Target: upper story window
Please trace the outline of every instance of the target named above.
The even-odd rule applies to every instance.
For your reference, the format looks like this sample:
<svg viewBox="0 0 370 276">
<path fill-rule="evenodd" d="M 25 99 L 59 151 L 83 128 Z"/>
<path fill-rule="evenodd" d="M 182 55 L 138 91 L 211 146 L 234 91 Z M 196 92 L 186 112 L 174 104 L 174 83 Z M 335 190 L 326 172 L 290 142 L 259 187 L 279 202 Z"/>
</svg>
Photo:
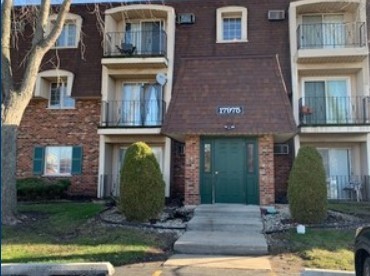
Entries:
<svg viewBox="0 0 370 276">
<path fill-rule="evenodd" d="M 300 26 L 299 33 L 301 40 L 301 48 L 341 48 L 346 46 L 352 36 L 355 37 L 356 30 L 356 26 L 350 23 L 344 23 L 344 14 L 312 14 L 308 15 L 302 15 L 302 25 Z"/>
<path fill-rule="evenodd" d="M 225 7 L 217 9 L 217 43 L 230 42 L 247 42 L 247 8 L 243 7 L 233 6 Z"/>
<path fill-rule="evenodd" d="M 54 69 L 56 70 L 49 70 L 39 73 L 37 78 L 34 96 L 44 98 L 49 100 L 49 108 L 58 109 L 66 109 L 75 107 L 75 100 L 71 96 L 72 88 L 74 77 L 73 73 L 65 70 Z"/>
<path fill-rule="evenodd" d="M 68 13 L 66 16 L 65 24 L 64 25 L 61 33 L 58 38 L 54 47 L 55 48 L 77 48 L 80 40 L 80 36 L 82 23 L 82 19 L 79 15 Z M 54 23 L 56 19 L 56 15 L 52 15 L 50 18 L 50 27 Z"/>
<path fill-rule="evenodd" d="M 57 83 L 51 83 L 50 90 L 49 107 L 55 109 L 63 109 L 74 108 L 75 106 L 75 100 L 68 95 L 67 91 L 67 87 L 65 83 L 64 82 L 61 82 Z"/>
</svg>

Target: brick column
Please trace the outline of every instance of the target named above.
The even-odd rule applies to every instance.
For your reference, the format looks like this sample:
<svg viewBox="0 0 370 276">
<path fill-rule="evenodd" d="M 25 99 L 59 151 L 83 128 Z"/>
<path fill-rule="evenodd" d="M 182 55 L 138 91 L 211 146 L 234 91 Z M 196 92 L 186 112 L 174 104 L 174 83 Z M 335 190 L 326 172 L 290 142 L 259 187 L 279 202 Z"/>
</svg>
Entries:
<svg viewBox="0 0 370 276">
<path fill-rule="evenodd" d="M 192 135 L 193 136 L 186 136 L 185 141 L 185 194 L 184 205 L 196 205 L 200 204 L 200 196 L 199 165 L 200 155 L 199 157 L 200 151 L 200 137 Z"/>
<path fill-rule="evenodd" d="M 260 204 L 262 205 L 271 204 L 275 203 L 275 187 L 274 164 L 273 141 L 273 135 L 265 135 L 258 138 L 258 142 L 259 146 L 259 150 L 258 154 L 259 158 L 259 182 Z"/>
</svg>

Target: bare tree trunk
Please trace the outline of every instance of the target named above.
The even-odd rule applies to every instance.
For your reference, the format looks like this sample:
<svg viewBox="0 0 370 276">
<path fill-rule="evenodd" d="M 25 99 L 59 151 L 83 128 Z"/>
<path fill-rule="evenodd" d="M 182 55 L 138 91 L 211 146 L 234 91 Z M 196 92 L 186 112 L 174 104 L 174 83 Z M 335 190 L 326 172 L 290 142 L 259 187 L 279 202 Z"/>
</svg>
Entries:
<svg viewBox="0 0 370 276">
<path fill-rule="evenodd" d="M 16 214 L 17 199 L 16 194 L 16 185 L 13 184 L 16 183 L 16 149 L 17 125 L 2 125 L 1 130 L 1 145 L 2 149 L 1 154 L 1 165 L 2 169 L 1 178 L 1 193 L 2 209 L 1 207 L 2 224 L 6 224 L 11 225 L 17 223 L 18 221 Z"/>
<path fill-rule="evenodd" d="M 71 0 L 63 0 L 57 17 L 50 33 L 46 35 L 45 31 L 50 13 L 50 0 L 42 0 L 35 18 L 35 30 L 33 35 L 32 46 L 28 53 L 26 68 L 23 75 L 21 86 L 15 90 L 13 86 L 14 81 L 12 71 L 12 65 L 10 51 L 10 36 L 12 0 L 3 0 L 1 7 L 2 20 L 1 25 L 2 32 L 1 37 L 1 50 L 2 58 L 1 62 L 2 100 L 1 120 L 2 136 L 1 166 L 2 166 L 1 180 L 2 192 L 1 196 L 2 224 L 14 224 L 18 222 L 16 206 L 17 206 L 16 183 L 16 160 L 17 156 L 16 151 L 17 131 L 24 113 L 31 99 L 37 76 L 42 60 L 47 51 L 54 45 L 63 28 L 66 15 L 69 11 Z"/>
</svg>

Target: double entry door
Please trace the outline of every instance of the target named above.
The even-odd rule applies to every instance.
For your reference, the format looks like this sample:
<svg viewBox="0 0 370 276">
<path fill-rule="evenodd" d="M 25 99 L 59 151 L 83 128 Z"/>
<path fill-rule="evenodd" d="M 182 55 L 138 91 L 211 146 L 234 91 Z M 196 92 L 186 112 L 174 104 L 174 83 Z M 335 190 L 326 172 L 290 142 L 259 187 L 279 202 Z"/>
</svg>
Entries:
<svg viewBox="0 0 370 276">
<path fill-rule="evenodd" d="M 201 176 L 201 183 L 200 188 L 202 204 L 225 203 L 259 204 L 258 177 L 258 155 L 257 142 L 255 139 L 235 138 L 203 138 L 201 145 L 201 166 L 200 170 Z"/>
</svg>

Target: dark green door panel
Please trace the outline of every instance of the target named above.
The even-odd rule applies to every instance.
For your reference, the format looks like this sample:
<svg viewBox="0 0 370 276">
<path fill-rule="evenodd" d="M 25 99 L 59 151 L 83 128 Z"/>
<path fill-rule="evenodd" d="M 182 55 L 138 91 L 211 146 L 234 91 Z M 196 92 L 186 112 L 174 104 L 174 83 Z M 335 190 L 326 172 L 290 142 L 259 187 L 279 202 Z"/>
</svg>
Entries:
<svg viewBox="0 0 370 276">
<path fill-rule="evenodd" d="M 202 140 L 200 152 L 200 179 L 201 183 L 200 188 L 202 204 L 216 203 L 230 203 L 259 204 L 258 177 L 258 152 L 257 144 L 255 139 L 233 138 L 208 138 Z"/>
<path fill-rule="evenodd" d="M 215 142 L 215 147 L 214 151 L 215 161 L 214 171 L 215 177 L 215 203 L 246 203 L 246 195 L 244 171 L 244 157 L 242 153 L 244 150 L 244 144 L 242 139 L 217 139 Z"/>
</svg>

